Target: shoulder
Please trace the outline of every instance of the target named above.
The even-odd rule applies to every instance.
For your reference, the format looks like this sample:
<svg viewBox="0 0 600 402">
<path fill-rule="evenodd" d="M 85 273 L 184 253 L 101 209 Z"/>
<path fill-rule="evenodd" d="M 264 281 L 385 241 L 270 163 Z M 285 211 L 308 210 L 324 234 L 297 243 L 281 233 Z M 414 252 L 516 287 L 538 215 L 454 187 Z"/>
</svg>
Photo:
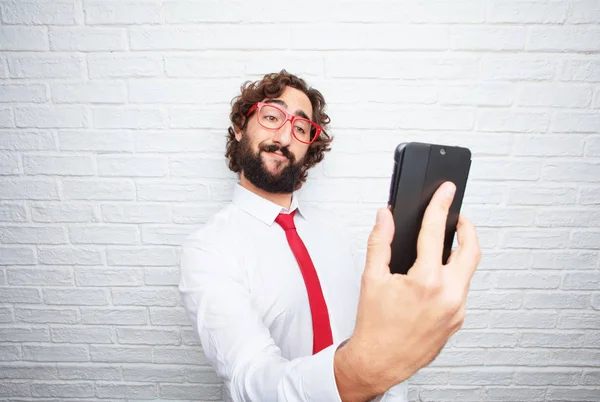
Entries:
<svg viewBox="0 0 600 402">
<path fill-rule="evenodd" d="M 231 203 L 222 208 L 208 219 L 206 223 L 188 235 L 185 239 L 182 245 L 184 250 L 191 248 L 198 248 L 208 252 L 220 254 L 232 240 L 232 236 L 236 231 L 235 225 L 236 221 L 236 216 L 239 212 L 237 207 Z"/>
</svg>

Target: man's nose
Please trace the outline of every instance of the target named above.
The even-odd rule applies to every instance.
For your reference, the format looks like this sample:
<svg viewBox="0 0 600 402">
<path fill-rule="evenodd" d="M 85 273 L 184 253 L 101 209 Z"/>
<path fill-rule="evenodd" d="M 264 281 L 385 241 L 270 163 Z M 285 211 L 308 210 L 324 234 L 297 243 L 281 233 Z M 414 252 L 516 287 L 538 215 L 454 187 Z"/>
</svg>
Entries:
<svg viewBox="0 0 600 402">
<path fill-rule="evenodd" d="M 273 141 L 279 144 L 283 147 L 290 145 L 293 139 L 292 129 L 293 129 L 291 121 L 287 120 L 284 125 L 277 130 L 276 129 Z"/>
</svg>

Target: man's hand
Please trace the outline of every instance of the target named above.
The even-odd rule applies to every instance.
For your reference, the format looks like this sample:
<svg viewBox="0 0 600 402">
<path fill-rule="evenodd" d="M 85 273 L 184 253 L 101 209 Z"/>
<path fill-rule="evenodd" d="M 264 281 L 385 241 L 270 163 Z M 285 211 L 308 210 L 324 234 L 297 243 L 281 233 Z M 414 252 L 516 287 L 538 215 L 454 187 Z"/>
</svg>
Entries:
<svg viewBox="0 0 600 402">
<path fill-rule="evenodd" d="M 348 342 L 336 352 L 334 367 L 339 390 L 343 401 L 355 401 L 368 399 L 411 377 L 415 372 L 429 364 L 439 353 L 448 340 L 462 325 L 465 315 L 465 303 L 471 279 L 481 258 L 475 227 L 463 215 L 459 217 L 457 231 L 459 247 L 453 251 L 447 264 L 442 265 L 443 242 L 448 211 L 454 195 L 455 186 L 447 181 L 436 191 L 425 213 L 418 239 L 416 262 L 406 275 L 390 273 L 391 244 L 394 232 L 393 216 L 388 209 L 383 208 L 378 211 L 376 224 L 369 237 L 366 266 L 363 275 L 355 330 Z"/>
</svg>

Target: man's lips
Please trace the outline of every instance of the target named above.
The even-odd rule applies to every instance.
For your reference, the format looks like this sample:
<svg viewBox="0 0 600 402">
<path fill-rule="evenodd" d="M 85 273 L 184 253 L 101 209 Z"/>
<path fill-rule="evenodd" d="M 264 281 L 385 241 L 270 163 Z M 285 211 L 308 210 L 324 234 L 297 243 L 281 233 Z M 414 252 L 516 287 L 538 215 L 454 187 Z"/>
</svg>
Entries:
<svg viewBox="0 0 600 402">
<path fill-rule="evenodd" d="M 287 160 L 288 158 L 280 151 L 276 151 L 274 152 L 265 152 L 266 154 L 270 156 L 274 159 L 283 160 Z"/>
</svg>

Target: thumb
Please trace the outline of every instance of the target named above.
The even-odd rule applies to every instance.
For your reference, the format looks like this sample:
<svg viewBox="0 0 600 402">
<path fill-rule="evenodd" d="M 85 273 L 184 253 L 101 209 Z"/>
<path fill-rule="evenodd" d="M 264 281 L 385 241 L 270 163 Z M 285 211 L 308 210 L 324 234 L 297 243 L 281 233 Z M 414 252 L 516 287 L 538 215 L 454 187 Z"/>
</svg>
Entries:
<svg viewBox="0 0 600 402">
<path fill-rule="evenodd" d="M 380 208 L 377 212 L 376 223 L 368 239 L 368 243 L 365 272 L 370 274 L 381 275 L 390 274 L 389 265 L 391 257 L 391 244 L 395 230 L 393 218 L 391 211 L 387 208 Z"/>
</svg>

